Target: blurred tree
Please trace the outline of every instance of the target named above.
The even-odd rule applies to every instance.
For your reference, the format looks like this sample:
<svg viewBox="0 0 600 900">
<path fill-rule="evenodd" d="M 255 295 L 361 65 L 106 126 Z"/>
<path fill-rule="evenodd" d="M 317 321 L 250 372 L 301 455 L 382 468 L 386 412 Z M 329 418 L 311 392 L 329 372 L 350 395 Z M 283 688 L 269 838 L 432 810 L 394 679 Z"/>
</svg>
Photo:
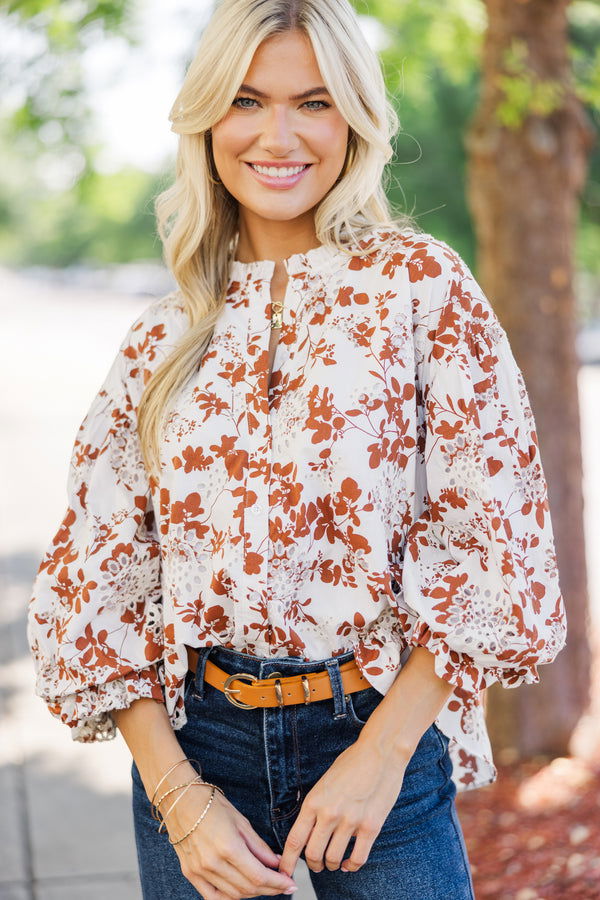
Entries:
<svg viewBox="0 0 600 900">
<path fill-rule="evenodd" d="M 116 36 L 133 47 L 138 43 L 136 12 L 138 0 L 11 0 L 0 12 L 4 51 L 0 58 L 0 80 L 5 87 L 0 103 L 8 111 L 0 120 L 0 256 L 17 264 L 31 262 L 65 266 L 77 261 L 118 262 L 141 257 L 159 257 L 162 249 L 156 240 L 152 199 L 160 184 L 161 176 L 130 170 L 108 176 L 97 171 L 96 159 L 99 149 L 94 140 L 94 123 L 84 82 L 81 60 L 87 48 Z"/>
<path fill-rule="evenodd" d="M 64 143 L 74 146 L 84 146 L 90 111 L 86 104 L 86 97 L 81 75 L 81 56 L 86 48 L 113 33 L 132 43 L 136 42 L 134 19 L 135 0 L 119 0 L 115 2 L 100 0 L 9 0 L 1 14 L 5 44 L 13 51 L 0 56 L 0 81 L 18 94 L 19 102 L 8 123 L 15 140 L 44 140 L 43 128 L 51 122 L 52 128 L 45 131 L 54 145 Z"/>
<path fill-rule="evenodd" d="M 397 205 L 406 205 L 420 220 L 424 228 L 453 243 L 469 263 L 475 265 L 476 241 L 467 195 L 468 152 L 464 138 L 476 109 L 480 90 L 482 53 L 487 21 L 486 6 L 482 0 L 454 0 L 450 4 L 437 0 L 353 0 L 358 12 L 377 21 L 382 32 L 381 56 L 388 86 L 400 115 L 402 129 L 396 140 L 396 162 L 390 166 L 389 194 Z M 598 125 L 600 115 L 600 0 L 573 0 L 568 6 L 568 51 L 571 60 L 575 91 L 590 118 Z M 600 276 L 600 150 L 597 146 L 590 160 L 589 178 L 580 197 L 580 219 L 574 251 L 577 267 Z M 582 308 L 589 318 L 598 310 Z"/>
<path fill-rule="evenodd" d="M 587 172 L 587 156 L 594 142 L 594 131 L 574 85 L 568 42 L 567 0 L 530 0 L 518 4 L 507 0 L 485 0 L 489 18 L 482 58 L 482 84 L 479 105 L 465 139 L 470 156 L 468 194 L 478 240 L 478 273 L 509 335 L 515 356 L 522 370 L 532 399 L 553 514 L 561 585 L 567 605 L 569 628 L 568 645 L 551 667 L 540 669 L 541 685 L 525 685 L 513 695 L 493 685 L 489 698 L 493 737 L 497 745 L 511 745 L 526 754 L 546 752 L 566 755 L 571 732 L 589 701 L 590 657 L 578 394 L 574 278 L 574 245 L 580 199 Z"/>
</svg>

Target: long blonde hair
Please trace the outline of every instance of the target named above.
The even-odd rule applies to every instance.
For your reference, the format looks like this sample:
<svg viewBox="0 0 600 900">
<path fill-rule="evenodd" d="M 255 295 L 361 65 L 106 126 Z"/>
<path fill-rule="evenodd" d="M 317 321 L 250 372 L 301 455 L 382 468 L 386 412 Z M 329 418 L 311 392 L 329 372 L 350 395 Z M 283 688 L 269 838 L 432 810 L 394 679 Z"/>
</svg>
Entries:
<svg viewBox="0 0 600 900">
<path fill-rule="evenodd" d="M 314 215 L 317 240 L 355 256 L 362 251 L 350 248 L 376 226 L 417 228 L 411 216 L 393 213 L 383 186 L 384 167 L 393 155 L 392 139 L 400 126 L 396 111 L 388 98 L 379 60 L 364 38 L 357 15 L 348 0 L 220 0 L 205 28 L 169 116 L 173 129 L 179 136 L 174 183 L 155 198 L 155 209 L 164 258 L 178 285 L 190 326 L 166 360 L 158 366 L 146 384 L 137 411 L 139 437 L 145 464 L 152 477 L 160 471 L 159 449 L 165 414 L 170 401 L 196 369 L 211 338 L 214 324 L 225 301 L 230 260 L 235 252 L 238 217 L 238 203 L 218 180 L 210 143 L 210 128 L 226 115 L 261 42 L 274 35 L 298 29 L 310 39 L 323 80 L 339 111 L 349 125 L 349 141 L 341 177 L 322 199 Z"/>
</svg>

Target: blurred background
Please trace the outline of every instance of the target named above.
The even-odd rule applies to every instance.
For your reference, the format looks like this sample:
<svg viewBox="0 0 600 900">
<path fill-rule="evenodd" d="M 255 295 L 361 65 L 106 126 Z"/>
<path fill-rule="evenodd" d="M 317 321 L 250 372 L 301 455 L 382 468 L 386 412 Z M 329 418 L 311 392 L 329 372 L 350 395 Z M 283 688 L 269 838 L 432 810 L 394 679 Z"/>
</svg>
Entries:
<svg viewBox="0 0 600 900">
<path fill-rule="evenodd" d="M 568 644 L 551 667 L 540 667 L 541 684 L 487 691 L 487 714 L 499 777 L 495 784 L 459 795 L 457 803 L 470 855 L 478 898 L 529 900 L 600 897 L 600 695 L 598 626 L 600 619 L 600 99 L 600 3 L 595 0 L 452 0 L 356 0 L 362 29 L 380 57 L 401 124 L 385 185 L 396 207 L 414 215 L 422 228 L 453 245 L 473 269 L 507 330 L 533 404 L 546 476 L 569 627 Z M 210 0 L 123 0 L 17 0 L 0 4 L 0 152 L 1 466 L 3 514 L 0 523 L 0 788 L 4 808 L 0 823 L 0 899 L 131 900 L 140 896 L 130 809 L 130 754 L 122 738 L 92 745 L 77 744 L 33 693 L 33 668 L 25 637 L 26 606 L 37 566 L 64 513 L 68 463 L 76 431 L 132 320 L 154 299 L 174 287 L 155 232 L 153 198 L 172 180 L 176 143 L 167 116 L 211 8 Z M 299 862 L 300 900 L 313 900 L 307 869 Z"/>
</svg>

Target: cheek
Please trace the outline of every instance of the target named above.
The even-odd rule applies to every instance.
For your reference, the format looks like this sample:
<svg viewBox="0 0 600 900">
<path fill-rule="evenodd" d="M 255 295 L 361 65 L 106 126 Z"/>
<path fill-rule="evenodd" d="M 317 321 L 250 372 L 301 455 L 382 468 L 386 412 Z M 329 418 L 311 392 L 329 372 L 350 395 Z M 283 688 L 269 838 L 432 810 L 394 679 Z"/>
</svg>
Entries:
<svg viewBox="0 0 600 900">
<path fill-rule="evenodd" d="M 313 145 L 321 157 L 324 163 L 330 162 L 334 166 L 342 163 L 345 157 L 347 144 L 349 136 L 349 129 L 347 124 L 342 120 L 333 120 L 320 123 L 313 136 L 314 141 Z"/>
<path fill-rule="evenodd" d="M 236 125 L 235 121 L 231 120 L 228 122 L 221 123 L 218 127 L 213 127 L 212 132 L 212 140 L 214 156 L 217 161 L 227 162 L 229 157 L 238 155 L 244 151 L 252 137 L 248 136 L 248 129 L 239 124 Z"/>
</svg>

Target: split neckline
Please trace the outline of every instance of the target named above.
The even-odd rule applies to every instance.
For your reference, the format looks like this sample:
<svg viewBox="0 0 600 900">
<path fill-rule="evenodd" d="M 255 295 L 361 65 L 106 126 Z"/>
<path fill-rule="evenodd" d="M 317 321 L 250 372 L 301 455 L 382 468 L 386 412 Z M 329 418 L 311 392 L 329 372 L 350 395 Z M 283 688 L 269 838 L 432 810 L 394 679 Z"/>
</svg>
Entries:
<svg viewBox="0 0 600 900">
<path fill-rule="evenodd" d="M 322 271 L 342 258 L 346 258 L 346 254 L 335 245 L 321 244 L 306 251 L 292 254 L 282 260 L 288 276 L 292 276 L 307 269 L 315 269 Z M 262 259 L 246 262 L 231 258 L 229 265 L 230 279 L 245 279 L 249 276 L 257 276 L 272 277 L 275 267 L 275 259 Z"/>
</svg>

